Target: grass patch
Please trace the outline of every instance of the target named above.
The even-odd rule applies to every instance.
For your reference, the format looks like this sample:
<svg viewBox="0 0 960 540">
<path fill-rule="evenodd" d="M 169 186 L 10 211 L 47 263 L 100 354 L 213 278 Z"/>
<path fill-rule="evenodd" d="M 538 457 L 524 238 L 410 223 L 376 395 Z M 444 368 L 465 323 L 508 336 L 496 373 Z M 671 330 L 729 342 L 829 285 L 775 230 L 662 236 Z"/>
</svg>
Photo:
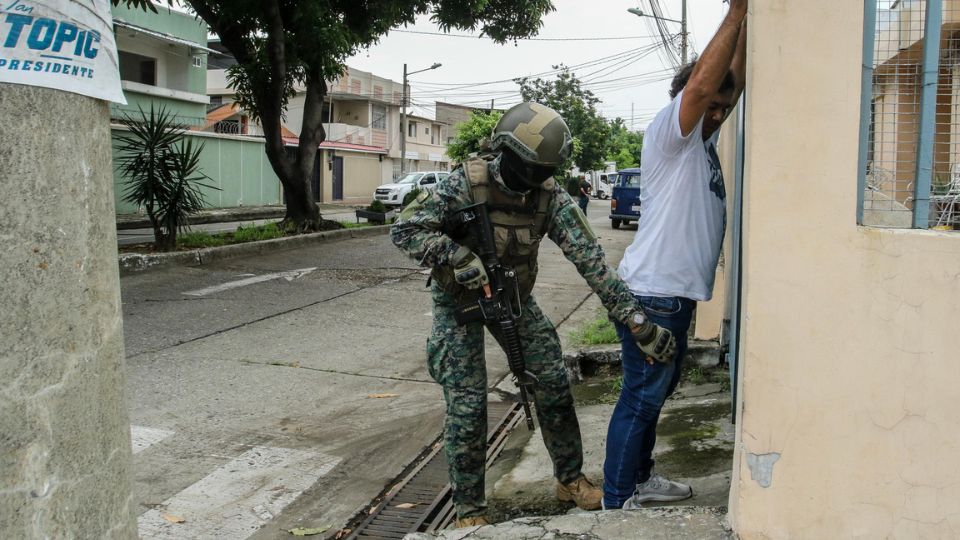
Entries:
<svg viewBox="0 0 960 540">
<path fill-rule="evenodd" d="M 239 226 L 235 232 L 213 234 L 203 231 L 193 231 L 178 235 L 177 243 L 180 249 L 194 249 L 212 247 L 278 238 L 286 236 L 285 231 L 279 227 L 278 223 L 274 222 L 256 226 Z"/>
<path fill-rule="evenodd" d="M 200 231 L 195 231 L 178 235 L 177 242 L 180 247 L 185 248 L 200 248 L 221 246 L 228 244 L 228 239 L 220 235 L 212 235 L 206 232 Z"/>
<path fill-rule="evenodd" d="M 239 226 L 233 236 L 234 243 L 240 243 L 273 239 L 285 236 L 284 231 L 280 229 L 277 223 L 268 223 L 260 226 L 247 227 Z"/>
<path fill-rule="evenodd" d="M 596 320 L 589 322 L 574 330 L 570 336 L 571 341 L 575 344 L 582 345 L 616 344 L 620 342 L 613 325 L 609 319 L 605 317 L 601 317 Z"/>
<path fill-rule="evenodd" d="M 355 223 L 357 222 L 342 222 L 343 228 L 349 229 L 362 228 L 369 227 L 373 225 L 369 222 Z"/>
</svg>

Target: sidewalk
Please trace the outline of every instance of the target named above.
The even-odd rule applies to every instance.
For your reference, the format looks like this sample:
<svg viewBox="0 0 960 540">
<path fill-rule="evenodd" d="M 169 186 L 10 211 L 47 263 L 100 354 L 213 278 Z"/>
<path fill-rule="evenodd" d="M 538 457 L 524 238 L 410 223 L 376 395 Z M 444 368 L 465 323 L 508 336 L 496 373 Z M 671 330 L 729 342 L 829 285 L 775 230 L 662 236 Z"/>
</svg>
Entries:
<svg viewBox="0 0 960 540">
<path fill-rule="evenodd" d="M 690 347 L 697 352 L 686 359 L 684 381 L 664 407 L 658 429 L 658 440 L 654 451 L 658 471 L 671 478 L 690 484 L 695 492 L 693 498 L 676 503 L 648 503 L 649 507 L 636 511 L 582 512 L 568 503 L 557 502 L 551 462 L 539 432 L 518 428 L 511 434 L 504 451 L 486 475 L 489 516 L 495 524 L 479 528 L 443 531 L 434 538 L 449 539 L 579 538 L 594 540 L 667 539 L 682 538 L 719 540 L 733 537 L 726 523 L 726 508 L 730 486 L 734 433 L 731 421 L 731 398 L 724 369 L 716 367 L 716 343 L 695 341 Z M 558 326 L 567 365 L 580 382 L 573 385 L 584 449 L 584 473 L 598 485 L 602 485 L 606 430 L 619 392 L 615 382 L 620 373 L 618 345 L 581 347 L 571 343 L 570 334 L 582 324 L 602 316 L 604 311 L 595 295 L 591 297 Z M 496 388 L 500 391 L 514 392 L 514 385 L 507 379 Z M 408 535 L 408 540 L 427 540 L 433 535 Z"/>
<path fill-rule="evenodd" d="M 208 209 L 200 211 L 190 216 L 188 220 L 191 225 L 232 222 L 244 222 L 269 219 L 281 219 L 285 214 L 285 208 L 282 204 L 273 206 L 256 206 Z M 143 229 L 149 229 L 151 225 L 148 217 L 144 214 L 134 213 L 136 214 L 118 214 L 116 218 L 118 230 Z M 321 215 L 325 218 L 333 219 L 348 214 L 353 217 L 355 206 L 342 204 L 319 204 Z"/>
</svg>

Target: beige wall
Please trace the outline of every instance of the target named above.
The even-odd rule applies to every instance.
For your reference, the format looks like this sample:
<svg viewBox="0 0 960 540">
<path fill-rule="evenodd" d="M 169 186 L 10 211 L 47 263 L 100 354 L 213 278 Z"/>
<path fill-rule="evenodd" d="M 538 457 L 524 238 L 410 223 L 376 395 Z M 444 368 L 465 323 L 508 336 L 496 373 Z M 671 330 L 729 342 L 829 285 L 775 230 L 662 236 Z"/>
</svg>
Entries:
<svg viewBox="0 0 960 540">
<path fill-rule="evenodd" d="M 381 184 L 382 164 L 378 155 L 340 150 L 336 150 L 335 155 L 343 158 L 343 202 L 368 204 L 372 201 L 374 191 Z M 336 202 L 333 198 L 333 190 L 332 171 L 329 164 L 330 156 L 330 150 L 322 150 L 323 165 L 321 169 L 321 202 Z"/>
<path fill-rule="evenodd" d="M 731 522 L 742 538 L 954 538 L 960 529 L 960 432 L 957 327 L 960 315 L 960 236 L 948 233 L 859 228 L 855 223 L 861 52 L 862 2 L 772 0 L 752 3 L 745 181 L 744 307 L 740 385 L 740 411 L 730 504 Z M 761 485 L 766 467 L 748 464 L 777 456 L 768 488 Z"/>
<path fill-rule="evenodd" d="M 702 340 L 715 340 L 720 338 L 723 320 L 726 314 L 728 287 L 726 269 L 731 266 L 727 261 L 732 261 L 733 253 L 733 211 L 736 153 L 736 125 L 739 109 L 735 109 L 730 115 L 722 128 L 718 146 L 718 154 L 721 159 L 727 200 L 727 224 L 722 253 L 715 280 L 712 301 L 698 303 L 696 314 L 695 338 Z"/>
</svg>

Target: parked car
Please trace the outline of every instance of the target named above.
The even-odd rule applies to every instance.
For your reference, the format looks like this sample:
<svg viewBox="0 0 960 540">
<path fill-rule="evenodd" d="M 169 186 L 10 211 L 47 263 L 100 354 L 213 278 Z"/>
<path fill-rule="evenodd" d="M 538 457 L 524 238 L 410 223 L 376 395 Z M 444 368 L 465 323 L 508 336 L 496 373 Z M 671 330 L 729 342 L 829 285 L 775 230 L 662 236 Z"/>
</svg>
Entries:
<svg viewBox="0 0 960 540">
<path fill-rule="evenodd" d="M 415 188 L 424 189 L 433 189 L 439 181 L 445 179 L 450 173 L 442 171 L 421 171 L 410 173 L 393 183 L 381 185 L 375 190 L 374 199 L 382 202 L 388 206 L 401 206 L 405 195 Z"/>
<path fill-rule="evenodd" d="M 616 176 L 614 172 L 610 174 L 602 174 L 596 184 L 596 190 L 595 188 L 594 196 L 599 199 L 606 199 L 610 198 L 612 189 L 609 182 L 611 178 Z"/>
<path fill-rule="evenodd" d="M 641 214 L 641 173 L 639 168 L 630 168 L 619 171 L 616 175 L 611 174 L 607 177 L 616 176 L 612 191 L 610 219 L 612 228 L 618 229 L 620 225 L 638 221 Z"/>
</svg>

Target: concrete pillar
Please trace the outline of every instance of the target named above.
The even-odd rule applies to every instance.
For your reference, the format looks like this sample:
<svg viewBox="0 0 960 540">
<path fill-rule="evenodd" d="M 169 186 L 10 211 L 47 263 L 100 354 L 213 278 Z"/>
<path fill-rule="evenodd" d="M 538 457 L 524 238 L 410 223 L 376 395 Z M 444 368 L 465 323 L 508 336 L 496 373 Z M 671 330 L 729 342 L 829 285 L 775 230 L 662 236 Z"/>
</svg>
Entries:
<svg viewBox="0 0 960 540">
<path fill-rule="evenodd" d="M 131 500 L 131 458 L 129 425 L 124 393 L 123 343 L 117 258 L 108 106 L 105 102 L 60 91 L 0 83 L 0 264 L 0 512 L 0 538 L 136 538 L 136 525 Z"/>
</svg>

